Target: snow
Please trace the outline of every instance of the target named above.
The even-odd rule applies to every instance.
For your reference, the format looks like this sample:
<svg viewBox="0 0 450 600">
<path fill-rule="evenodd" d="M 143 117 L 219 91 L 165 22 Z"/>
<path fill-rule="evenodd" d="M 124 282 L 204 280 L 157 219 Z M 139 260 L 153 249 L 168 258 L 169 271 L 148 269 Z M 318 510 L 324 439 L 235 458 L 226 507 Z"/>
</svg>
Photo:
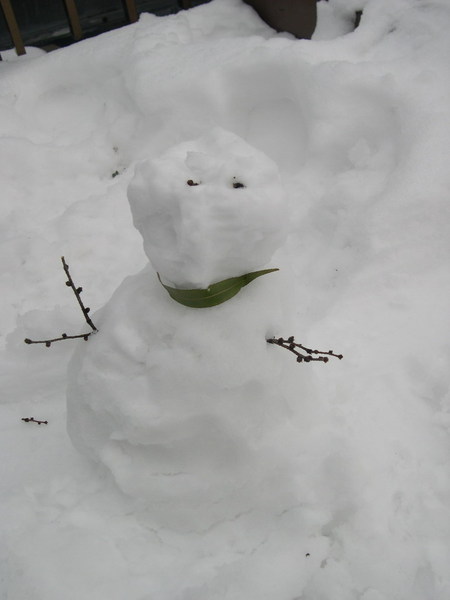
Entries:
<svg viewBox="0 0 450 600">
<path fill-rule="evenodd" d="M 10 600 L 219 600 L 392 600 L 447 600 L 450 594 L 449 375 L 449 203 L 450 75 L 448 71 L 450 8 L 445 0 L 333 0 L 319 3 L 319 25 L 311 42 L 275 33 L 239 0 L 215 0 L 206 5 L 162 19 L 144 14 L 138 23 L 46 55 L 39 53 L 0 62 L 0 126 L 2 306 L 1 419 L 1 597 Z M 287 202 L 276 217 L 287 224 L 288 237 L 268 263 L 281 269 L 255 281 L 224 305 L 198 311 L 175 304 L 159 283 L 147 259 L 127 201 L 127 189 L 140 163 L 157 160 L 172 148 L 210 134 L 217 126 L 233 133 L 277 164 Z M 111 420 L 134 444 L 138 461 L 158 460 L 143 449 L 149 426 L 156 428 L 149 408 L 133 396 L 123 403 L 113 381 L 135 368 L 129 390 L 149 381 L 167 394 L 169 378 L 179 391 L 184 374 L 205 364 L 205 377 L 184 383 L 200 435 L 207 435 L 201 420 L 212 414 L 232 424 L 240 443 L 231 449 L 223 436 L 223 454 L 210 435 L 206 452 L 194 456 L 208 474 L 223 457 L 218 473 L 202 482 L 217 499 L 217 515 L 187 506 L 187 517 L 166 502 L 151 510 L 146 482 L 133 476 L 109 439 Z M 112 420 L 94 419 L 78 424 L 71 417 L 70 385 L 68 427 L 85 451 L 90 432 L 94 459 L 103 434 L 110 443 L 103 458 L 111 471 L 75 450 L 66 431 L 66 390 L 69 361 L 83 361 L 94 373 L 100 416 L 109 411 Z M 22 341 L 88 331 L 71 290 L 66 287 L 59 257 L 64 255 L 101 332 L 87 340 L 27 346 Z M 296 364 L 293 355 L 262 340 L 266 335 L 293 336 L 306 345 L 344 353 L 342 362 Z M 235 451 L 247 493 L 225 499 L 231 488 L 221 477 Z M 163 409 L 175 419 L 162 425 L 183 436 L 182 399 L 175 394 Z M 153 379 L 138 359 L 148 331 L 157 337 L 146 341 L 145 357 L 159 368 Z M 364 9 L 360 27 L 351 32 L 352 10 Z M 200 487 L 185 487 L 178 493 L 200 498 Z M 41 425 L 20 420 L 32 416 L 49 422 Z M 260 455 L 253 448 L 257 435 L 263 435 Z M 237 404 L 238 390 L 246 387 L 245 403 Z M 233 344 L 242 327 L 243 349 Z M 117 310 L 129 301 L 140 310 Z M 229 400 L 239 418 L 225 408 Z M 174 313 L 183 327 L 174 328 Z"/>
</svg>

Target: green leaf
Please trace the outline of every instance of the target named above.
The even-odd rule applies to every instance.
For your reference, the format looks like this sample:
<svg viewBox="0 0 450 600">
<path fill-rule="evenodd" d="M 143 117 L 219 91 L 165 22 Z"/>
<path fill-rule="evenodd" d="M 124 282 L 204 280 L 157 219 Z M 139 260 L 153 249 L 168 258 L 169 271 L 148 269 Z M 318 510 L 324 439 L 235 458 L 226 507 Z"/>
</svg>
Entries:
<svg viewBox="0 0 450 600">
<path fill-rule="evenodd" d="M 159 273 L 158 278 L 171 297 L 179 303 L 192 308 L 205 308 L 214 306 L 222 303 L 228 300 L 237 294 L 241 288 L 247 285 L 255 279 L 263 275 L 280 270 L 274 268 L 245 274 L 241 276 L 227 279 L 215 283 L 204 289 L 182 289 L 171 287 L 162 283 Z"/>
</svg>

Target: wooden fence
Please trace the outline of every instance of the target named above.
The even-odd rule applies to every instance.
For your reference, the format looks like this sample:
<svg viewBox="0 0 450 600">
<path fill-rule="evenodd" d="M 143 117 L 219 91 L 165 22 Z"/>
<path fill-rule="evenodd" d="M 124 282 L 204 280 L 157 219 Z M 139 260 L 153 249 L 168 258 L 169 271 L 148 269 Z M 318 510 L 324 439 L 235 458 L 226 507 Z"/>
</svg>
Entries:
<svg viewBox="0 0 450 600">
<path fill-rule="evenodd" d="M 266 22 L 277 30 L 289 32 L 300 38 L 310 38 L 315 29 L 317 16 L 316 0 L 243 0 L 253 7 Z M 18 55 L 26 53 L 22 35 L 10 0 L 0 0 L 0 5 L 14 46 Z M 78 41 L 84 37 L 82 24 L 75 0 L 59 0 L 64 6 L 73 41 Z M 132 23 L 138 20 L 138 9 L 135 0 L 122 0 L 126 21 Z M 210 1 L 208 0 L 178 0 L 175 11 L 179 8 L 187 9 L 199 4 Z"/>
<path fill-rule="evenodd" d="M 25 55 L 25 47 L 22 34 L 18 24 L 11 0 L 0 0 L 0 6 L 13 44 L 18 55 Z M 76 0 L 59 0 L 64 4 L 65 10 L 73 41 L 81 40 L 84 36 L 82 26 L 78 9 L 77 10 Z M 132 23 L 138 21 L 138 11 L 135 0 L 122 0 L 124 8 L 127 23 Z M 193 0 L 180 0 L 181 7 L 186 9 L 191 7 Z"/>
</svg>

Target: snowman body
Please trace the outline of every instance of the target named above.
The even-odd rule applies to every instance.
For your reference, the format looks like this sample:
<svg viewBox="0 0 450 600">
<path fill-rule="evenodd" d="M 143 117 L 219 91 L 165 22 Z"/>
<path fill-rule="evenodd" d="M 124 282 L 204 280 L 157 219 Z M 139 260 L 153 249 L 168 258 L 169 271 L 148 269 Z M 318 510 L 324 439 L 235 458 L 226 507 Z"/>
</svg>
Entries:
<svg viewBox="0 0 450 600">
<path fill-rule="evenodd" d="M 229 277 L 236 277 L 265 266 L 286 236 L 285 204 L 277 168 L 269 159 L 231 133 L 216 130 L 204 138 L 178 146 L 161 157 L 139 166 L 128 192 L 134 223 L 143 236 L 144 248 L 151 262 L 142 272 L 125 279 L 95 320 L 100 332 L 78 347 L 69 367 L 68 404 L 68 432 L 78 448 L 106 466 L 123 492 L 147 504 L 161 525 L 180 530 L 192 528 L 203 529 L 259 506 L 263 510 L 281 510 L 293 500 L 288 474 L 291 452 L 288 439 L 282 449 L 275 442 L 281 431 L 288 432 L 291 412 L 283 391 L 283 357 L 265 341 L 286 327 L 282 273 L 270 273 L 252 282 L 226 303 L 199 310 L 178 304 L 167 293 L 156 274 L 166 283 L 179 288 L 203 288 Z"/>
</svg>

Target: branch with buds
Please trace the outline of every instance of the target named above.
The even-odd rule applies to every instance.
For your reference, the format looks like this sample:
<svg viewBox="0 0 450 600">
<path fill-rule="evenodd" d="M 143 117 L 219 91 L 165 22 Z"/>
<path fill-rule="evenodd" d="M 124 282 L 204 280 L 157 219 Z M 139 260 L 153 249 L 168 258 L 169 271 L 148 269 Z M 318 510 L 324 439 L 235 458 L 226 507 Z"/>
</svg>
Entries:
<svg viewBox="0 0 450 600">
<path fill-rule="evenodd" d="M 62 333 L 60 337 L 56 337 L 51 339 L 39 340 L 32 340 L 27 338 L 23 341 L 27 344 L 45 344 L 45 346 L 49 348 L 53 342 L 70 339 L 83 338 L 86 342 L 90 335 L 97 332 L 98 330 L 89 316 L 90 308 L 85 306 L 81 299 L 81 294 L 84 288 L 75 286 L 69 270 L 69 266 L 65 261 L 64 257 L 61 257 L 62 264 L 67 277 L 66 286 L 71 288 L 78 302 L 84 317 L 88 325 L 91 327 L 92 331 L 77 335 L 67 335 L 66 333 Z"/>
<path fill-rule="evenodd" d="M 22 418 L 21 420 L 25 422 L 31 422 L 39 424 L 37 425 L 46 424 L 47 426 L 48 422 L 47 420 L 37 420 L 33 417 L 29 417 L 31 418 Z"/>
<path fill-rule="evenodd" d="M 305 362 L 318 361 L 326 363 L 328 362 L 330 356 L 338 358 L 340 361 L 344 356 L 341 354 L 335 354 L 332 350 L 324 351 L 314 350 L 306 347 L 301 344 L 295 343 L 293 335 L 287 339 L 279 338 L 271 338 L 266 340 L 268 343 L 277 345 L 286 349 L 293 353 L 297 358 L 297 363 Z M 296 349 L 300 349 L 307 354 L 304 354 Z"/>
</svg>

